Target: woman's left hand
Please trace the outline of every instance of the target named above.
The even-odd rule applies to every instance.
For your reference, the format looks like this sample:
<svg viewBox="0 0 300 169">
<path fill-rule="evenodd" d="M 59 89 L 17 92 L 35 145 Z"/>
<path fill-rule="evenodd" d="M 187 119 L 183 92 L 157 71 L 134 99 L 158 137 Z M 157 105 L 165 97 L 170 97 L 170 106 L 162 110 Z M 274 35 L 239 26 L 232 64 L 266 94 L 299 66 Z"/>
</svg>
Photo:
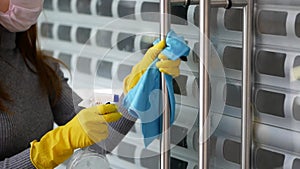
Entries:
<svg viewBox="0 0 300 169">
<path fill-rule="evenodd" d="M 180 59 L 173 60 L 169 60 L 164 54 L 160 53 L 158 57 L 161 60 L 156 63 L 156 67 L 158 68 L 160 72 L 170 75 L 174 78 L 180 75 L 180 70 L 179 68 L 181 61 Z"/>
</svg>

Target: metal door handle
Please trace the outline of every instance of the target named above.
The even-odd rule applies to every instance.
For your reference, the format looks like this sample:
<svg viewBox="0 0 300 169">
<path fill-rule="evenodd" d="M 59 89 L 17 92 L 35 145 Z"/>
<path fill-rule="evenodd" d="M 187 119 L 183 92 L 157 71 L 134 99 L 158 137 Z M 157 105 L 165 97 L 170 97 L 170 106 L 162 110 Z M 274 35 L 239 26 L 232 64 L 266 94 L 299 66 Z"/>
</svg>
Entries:
<svg viewBox="0 0 300 169">
<path fill-rule="evenodd" d="M 241 142 L 242 150 L 241 155 L 242 153 L 241 164 L 241 169 L 247 169 L 251 168 L 251 157 L 252 135 L 252 123 L 251 100 L 251 65 L 251 61 L 253 46 L 253 22 L 252 24 L 253 18 L 253 0 L 248 0 L 247 5 L 243 9 L 243 62 L 242 85 L 242 132 L 241 134 L 242 138 Z"/>
<path fill-rule="evenodd" d="M 162 131 L 160 143 L 160 168 L 163 169 L 169 169 L 170 167 L 170 114 L 169 101 L 166 82 L 164 77 L 164 73 L 161 73 L 162 96 L 162 104 L 163 108 L 162 117 Z M 168 0 L 160 0 L 160 38 L 161 40 L 165 40 L 166 36 L 170 29 L 170 20 L 169 16 L 170 12 L 170 1 Z"/>
<path fill-rule="evenodd" d="M 251 60 L 253 45 L 253 26 L 252 22 L 253 12 L 253 0 L 160 0 L 160 15 L 161 13 L 160 27 L 161 39 L 165 39 L 166 35 L 170 29 L 170 21 L 169 17 L 170 11 L 170 3 L 182 5 L 199 4 L 199 30 L 200 28 L 199 47 L 200 51 L 199 56 L 202 60 L 203 63 L 199 62 L 199 138 L 199 169 L 208 169 L 208 162 L 207 151 L 208 149 L 206 140 L 208 135 L 207 134 L 209 125 L 205 126 L 205 120 L 208 116 L 209 110 L 209 77 L 207 72 L 208 68 L 208 59 L 210 52 L 209 46 L 210 28 L 209 24 L 210 18 L 210 8 L 217 7 L 222 7 L 226 8 L 235 7 L 243 7 L 243 59 L 242 82 L 242 119 L 241 146 L 242 148 L 241 169 L 249 169 L 251 160 L 252 132 L 251 92 Z M 169 107 L 169 103 L 166 86 L 163 72 L 162 74 L 163 109 L 163 126 L 161 142 L 161 160 L 160 164 L 162 169 L 170 169 L 170 135 L 169 130 L 170 124 Z"/>
<path fill-rule="evenodd" d="M 251 164 L 251 152 L 252 140 L 251 136 L 252 128 L 252 113 L 250 108 L 251 104 L 251 59 L 253 46 L 252 31 L 253 0 L 231 0 L 230 4 L 234 7 L 243 7 L 243 59 L 242 82 L 242 128 L 241 137 L 242 135 L 241 144 L 241 156 L 242 154 L 241 163 L 241 169 L 249 169 Z M 204 126 L 206 124 L 204 120 L 208 117 L 209 109 L 209 97 L 209 79 L 208 74 L 204 69 L 208 70 L 208 66 L 209 48 L 209 42 L 208 42 L 210 34 L 209 22 L 210 8 L 223 6 L 224 7 L 228 7 L 228 3 L 226 0 L 200 0 L 199 3 L 200 43 L 199 41 L 200 49 L 200 57 L 203 63 L 199 65 L 199 134 L 199 169 L 208 169 L 207 145 L 206 140 L 207 139 L 208 125 Z M 225 4 L 218 3 L 222 1 Z"/>
</svg>

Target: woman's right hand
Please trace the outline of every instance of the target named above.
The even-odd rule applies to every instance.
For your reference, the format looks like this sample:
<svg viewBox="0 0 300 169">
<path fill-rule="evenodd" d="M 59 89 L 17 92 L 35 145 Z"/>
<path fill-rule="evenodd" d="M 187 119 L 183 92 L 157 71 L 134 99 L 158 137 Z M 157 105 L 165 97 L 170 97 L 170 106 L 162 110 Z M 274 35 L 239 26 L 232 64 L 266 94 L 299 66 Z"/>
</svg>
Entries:
<svg viewBox="0 0 300 169">
<path fill-rule="evenodd" d="M 118 112 L 116 105 L 112 104 L 104 104 L 81 110 L 74 118 L 65 125 L 57 128 L 47 133 L 42 137 L 40 141 L 36 141 L 31 142 L 30 157 L 31 161 L 36 168 L 41 169 L 51 169 L 63 162 L 72 155 L 73 151 L 78 148 L 83 148 L 91 145 L 107 138 L 108 134 L 108 130 L 107 123 L 111 122 L 115 122 L 121 118 L 122 114 Z"/>
<path fill-rule="evenodd" d="M 122 115 L 118 110 L 116 105 L 114 104 L 103 104 L 81 110 L 72 120 L 65 125 L 66 128 L 72 132 L 70 134 L 72 146 L 75 148 L 82 148 L 101 141 L 107 138 L 108 134 L 108 130 L 107 123 L 114 122 L 120 119 Z"/>
</svg>

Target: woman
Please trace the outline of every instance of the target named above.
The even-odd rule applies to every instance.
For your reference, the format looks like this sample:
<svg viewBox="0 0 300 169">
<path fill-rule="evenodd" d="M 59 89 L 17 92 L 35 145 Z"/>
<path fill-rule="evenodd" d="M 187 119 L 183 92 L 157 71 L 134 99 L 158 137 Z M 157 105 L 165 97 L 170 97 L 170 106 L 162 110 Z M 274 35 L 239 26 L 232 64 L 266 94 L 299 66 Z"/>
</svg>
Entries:
<svg viewBox="0 0 300 169">
<path fill-rule="evenodd" d="M 0 85 L 0 168 L 39 168 L 43 169 L 54 168 L 72 155 L 74 149 L 79 148 L 83 148 L 106 139 L 104 144 L 108 150 L 112 150 L 120 141 L 124 135 L 128 132 L 135 122 L 135 118 L 131 117 L 121 105 L 118 106 L 123 115 L 117 111 L 117 105 L 109 104 L 83 109 L 77 106 L 81 100 L 71 89 L 59 68 L 60 61 L 44 55 L 37 46 L 37 32 L 35 23 L 42 9 L 43 1 L 39 0 L 21 1 L 23 0 L 0 0 L 0 74 L 1 78 Z M 161 51 L 163 47 L 163 42 L 149 49 L 142 60 L 135 67 L 132 72 L 125 81 L 124 88 L 126 92 L 133 88 L 144 71 L 143 69 L 149 65 Z M 178 68 L 180 60 L 168 62 L 167 64 L 160 63 L 160 70 L 166 73 L 176 76 L 180 73 Z M 60 127 L 53 129 L 53 122 L 56 122 Z M 108 121 L 111 126 L 106 126 Z"/>
</svg>

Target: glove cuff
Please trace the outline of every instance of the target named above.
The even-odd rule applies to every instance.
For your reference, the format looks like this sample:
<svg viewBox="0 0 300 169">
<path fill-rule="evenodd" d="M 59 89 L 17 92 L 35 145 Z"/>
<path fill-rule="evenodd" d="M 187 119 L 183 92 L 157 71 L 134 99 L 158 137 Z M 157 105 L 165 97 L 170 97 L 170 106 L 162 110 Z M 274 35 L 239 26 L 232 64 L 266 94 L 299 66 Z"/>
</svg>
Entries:
<svg viewBox="0 0 300 169">
<path fill-rule="evenodd" d="M 73 153 L 73 149 L 69 147 L 65 140 L 58 138 L 61 136 L 54 136 L 58 133 L 56 132 L 52 132 L 56 130 L 51 130 L 53 131 L 48 132 L 39 142 L 35 140 L 31 142 L 30 155 L 30 159 L 35 168 L 40 169 L 52 169 L 54 168 L 70 157 Z"/>
</svg>

